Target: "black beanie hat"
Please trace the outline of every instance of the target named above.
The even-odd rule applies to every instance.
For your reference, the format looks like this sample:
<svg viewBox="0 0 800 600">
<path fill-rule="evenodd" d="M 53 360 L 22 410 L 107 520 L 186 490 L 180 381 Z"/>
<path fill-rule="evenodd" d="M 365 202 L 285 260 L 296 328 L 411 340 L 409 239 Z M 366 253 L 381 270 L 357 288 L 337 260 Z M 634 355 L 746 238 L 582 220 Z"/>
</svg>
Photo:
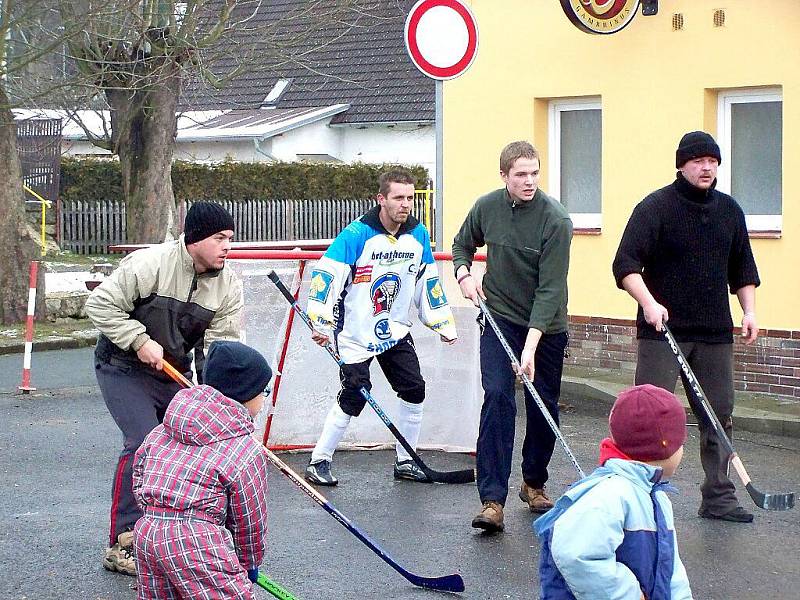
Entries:
<svg viewBox="0 0 800 600">
<path fill-rule="evenodd" d="M 272 376 L 272 371 L 267 362 L 259 352 L 254 349 L 239 342 L 227 341 L 215 341 L 210 346 L 206 359 L 203 374 L 204 383 L 216 389 L 227 397 L 242 403 L 249 401 L 265 390 Z"/>
<path fill-rule="evenodd" d="M 697 158 L 707 156 L 714 157 L 721 165 L 721 155 L 719 146 L 711 135 L 702 131 L 694 131 L 685 134 L 680 141 L 676 153 L 676 168 L 680 168 L 688 161 Z"/>
<path fill-rule="evenodd" d="M 202 240 L 224 230 L 234 230 L 234 221 L 229 212 L 218 203 L 202 201 L 193 204 L 186 215 L 184 227 L 185 243 L 188 245 Z"/>
</svg>

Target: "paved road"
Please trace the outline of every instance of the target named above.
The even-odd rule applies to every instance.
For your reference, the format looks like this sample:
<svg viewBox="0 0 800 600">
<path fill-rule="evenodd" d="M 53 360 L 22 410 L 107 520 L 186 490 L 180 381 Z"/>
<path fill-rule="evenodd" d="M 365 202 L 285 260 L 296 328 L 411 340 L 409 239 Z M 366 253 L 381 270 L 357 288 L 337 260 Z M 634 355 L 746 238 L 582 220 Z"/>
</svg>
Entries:
<svg viewBox="0 0 800 600">
<path fill-rule="evenodd" d="M 0 599 L 53 599 L 129 600 L 135 597 L 130 578 L 105 572 L 100 565 L 106 529 L 111 477 L 121 437 L 94 386 L 53 389 L 34 397 L 0 393 Z M 474 532 L 468 524 L 479 507 L 475 485 L 453 486 L 394 482 L 391 476 L 392 455 L 388 452 L 341 452 L 336 457 L 336 471 L 342 482 L 338 488 L 324 491 L 332 503 L 409 570 L 426 576 L 461 572 L 468 588 L 461 598 L 497 600 L 535 598 L 538 543 L 530 528 L 531 516 L 513 494 L 508 501 L 506 534 L 492 537 Z M 800 521 L 797 510 L 779 513 L 758 512 L 755 524 L 743 525 L 701 520 L 696 515 L 700 477 L 696 430 L 691 429 L 684 464 L 674 481 L 683 493 L 673 498 L 680 548 L 696 597 L 711 600 L 743 600 L 790 597 L 800 586 L 797 558 L 800 548 Z M 412 587 L 277 471 L 270 478 L 270 546 L 264 570 L 303 600 L 420 599 L 437 595 Z M 800 440 L 747 434 L 735 442 L 758 488 L 771 491 L 800 491 Z M 604 416 L 566 411 L 563 430 L 578 460 L 588 471 L 596 458 L 596 445 L 606 428 Z M 574 479 L 574 469 L 557 446 L 551 473 L 551 490 L 558 493 Z M 471 466 L 471 457 L 427 453 L 424 458 L 437 469 Z M 43 372 L 83 360 L 76 350 L 53 354 L 53 364 L 43 365 Z M 307 454 L 283 455 L 298 471 L 305 465 Z M 519 486 L 519 473 L 513 473 L 512 485 Z M 257 589 L 256 598 L 268 598 L 267 593 Z"/>
<path fill-rule="evenodd" d="M 66 350 L 40 351 L 34 352 L 31 359 L 31 382 L 37 391 L 96 384 L 92 358 L 94 350 L 92 346 L 78 349 Z M 0 355 L 0 393 L 16 391 L 21 382 L 23 361 L 23 354 Z"/>
</svg>

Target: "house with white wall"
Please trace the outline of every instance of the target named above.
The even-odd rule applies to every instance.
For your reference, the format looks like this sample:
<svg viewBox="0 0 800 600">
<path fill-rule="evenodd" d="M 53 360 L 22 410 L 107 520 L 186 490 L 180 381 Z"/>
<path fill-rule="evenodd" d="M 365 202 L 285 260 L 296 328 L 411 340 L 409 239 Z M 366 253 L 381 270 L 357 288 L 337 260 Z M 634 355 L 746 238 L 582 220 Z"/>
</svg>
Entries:
<svg viewBox="0 0 800 600">
<path fill-rule="evenodd" d="M 435 83 L 417 70 L 406 53 L 403 33 L 406 16 L 414 2 L 409 0 L 378 0 L 369 15 L 359 17 L 357 25 L 342 29 L 342 24 L 331 24 L 337 31 L 327 32 L 326 39 L 315 41 L 299 35 L 304 44 L 312 44 L 313 49 L 302 49 L 302 64 L 291 62 L 277 69 L 247 73 L 219 91 L 191 87 L 184 93 L 177 130 L 175 160 L 214 163 L 228 160 L 246 162 L 295 161 L 351 163 L 356 162 L 414 164 L 427 168 L 431 178 L 435 178 Z M 65 119 L 63 152 L 72 156 L 102 155 L 108 152 L 89 143 L 83 129 Z M 288 0 L 278 3 L 264 2 L 253 19 L 270 22 L 282 17 L 296 5 L 299 11 L 304 0 Z M 103 121 L 108 114 L 83 112 L 82 116 L 92 130 L 103 131 Z M 40 116 L 53 116 L 53 111 L 37 111 Z"/>
</svg>

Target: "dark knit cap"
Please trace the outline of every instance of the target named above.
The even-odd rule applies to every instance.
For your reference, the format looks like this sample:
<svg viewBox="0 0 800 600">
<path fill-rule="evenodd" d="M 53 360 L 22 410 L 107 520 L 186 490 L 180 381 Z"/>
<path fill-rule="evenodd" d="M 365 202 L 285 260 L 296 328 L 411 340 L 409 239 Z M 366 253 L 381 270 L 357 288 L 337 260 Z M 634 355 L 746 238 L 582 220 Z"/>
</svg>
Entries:
<svg viewBox="0 0 800 600">
<path fill-rule="evenodd" d="M 226 396 L 241 403 L 249 401 L 265 390 L 272 376 L 272 371 L 264 357 L 256 350 L 239 342 L 227 341 L 215 341 L 210 346 L 206 359 L 203 374 L 204 383 L 213 387 Z"/>
<path fill-rule="evenodd" d="M 663 460 L 673 455 L 684 443 L 687 437 L 685 409 L 675 395 L 661 388 L 648 384 L 625 389 L 618 396 L 609 414 L 609 429 L 613 440 L 618 449 L 634 460 L 644 461 Z"/>
<path fill-rule="evenodd" d="M 201 201 L 193 204 L 186 215 L 184 227 L 185 243 L 191 244 L 202 240 L 224 230 L 234 230 L 234 221 L 229 212 L 218 203 Z"/>
<path fill-rule="evenodd" d="M 707 156 L 714 157 L 721 165 L 721 157 L 720 148 L 712 136 L 705 132 L 701 131 L 694 131 L 685 134 L 680 141 L 676 153 L 676 168 L 680 168 L 688 161 L 697 158 Z"/>
</svg>

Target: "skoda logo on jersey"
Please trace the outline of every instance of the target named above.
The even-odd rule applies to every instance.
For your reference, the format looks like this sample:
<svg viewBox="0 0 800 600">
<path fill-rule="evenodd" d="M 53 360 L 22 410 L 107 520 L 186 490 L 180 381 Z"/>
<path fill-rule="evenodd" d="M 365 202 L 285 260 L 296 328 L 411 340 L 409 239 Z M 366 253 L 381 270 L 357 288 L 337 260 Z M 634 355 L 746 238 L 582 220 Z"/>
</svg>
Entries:
<svg viewBox="0 0 800 600">
<path fill-rule="evenodd" d="M 374 332 L 376 337 L 381 340 L 385 340 L 391 338 L 391 332 L 388 319 L 382 319 L 377 322 L 374 328 Z"/>
<path fill-rule="evenodd" d="M 401 281 L 399 275 L 395 273 L 386 273 L 378 278 L 373 284 L 371 288 L 371 295 L 374 311 L 372 316 L 376 316 L 381 313 L 390 311 L 393 304 L 399 293 L 401 286 Z"/>
</svg>

